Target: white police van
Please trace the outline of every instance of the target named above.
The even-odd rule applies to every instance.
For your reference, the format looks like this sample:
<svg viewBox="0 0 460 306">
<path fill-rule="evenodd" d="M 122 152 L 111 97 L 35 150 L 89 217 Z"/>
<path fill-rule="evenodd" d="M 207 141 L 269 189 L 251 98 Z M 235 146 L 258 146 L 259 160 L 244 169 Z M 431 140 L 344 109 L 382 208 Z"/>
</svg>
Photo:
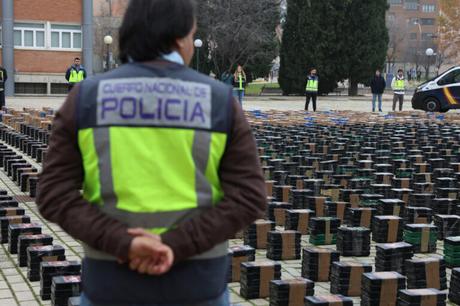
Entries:
<svg viewBox="0 0 460 306">
<path fill-rule="evenodd" d="M 433 112 L 446 112 L 452 109 L 460 109 L 460 66 L 456 66 L 439 75 L 433 79 L 426 82 L 418 86 L 415 91 L 412 101 L 412 108 Z"/>
</svg>

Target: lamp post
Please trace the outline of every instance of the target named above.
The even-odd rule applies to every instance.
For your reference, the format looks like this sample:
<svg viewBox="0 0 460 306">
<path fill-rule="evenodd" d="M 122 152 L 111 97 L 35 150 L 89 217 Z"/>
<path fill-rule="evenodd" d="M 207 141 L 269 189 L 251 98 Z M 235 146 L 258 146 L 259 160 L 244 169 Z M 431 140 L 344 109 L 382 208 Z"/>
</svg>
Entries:
<svg viewBox="0 0 460 306">
<path fill-rule="evenodd" d="M 203 46 L 203 41 L 201 39 L 197 39 L 194 41 L 194 45 L 197 51 L 197 70 L 199 73 L 199 51 L 202 46 Z"/>
<path fill-rule="evenodd" d="M 111 67 L 110 62 L 110 47 L 113 42 L 113 39 L 111 35 L 106 35 L 104 38 L 104 43 L 107 47 L 106 64 L 105 71 L 109 71 Z"/>
<path fill-rule="evenodd" d="M 429 73 L 431 62 L 431 58 L 434 54 L 434 50 L 432 48 L 428 48 L 427 50 L 426 48 L 425 54 L 426 54 L 428 58 L 428 62 L 426 74 L 426 78 L 428 81 L 429 77 Z"/>
</svg>

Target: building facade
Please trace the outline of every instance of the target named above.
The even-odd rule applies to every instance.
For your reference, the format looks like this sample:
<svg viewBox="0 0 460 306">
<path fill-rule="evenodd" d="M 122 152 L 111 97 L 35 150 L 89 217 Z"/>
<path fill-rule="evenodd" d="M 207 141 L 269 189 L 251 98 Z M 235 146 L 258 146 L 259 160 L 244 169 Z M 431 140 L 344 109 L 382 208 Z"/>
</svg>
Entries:
<svg viewBox="0 0 460 306">
<path fill-rule="evenodd" d="M 119 25 L 128 0 L 67 0 L 63 1 L 49 0 L 0 0 L 0 17 L 1 21 L 0 34 L 0 62 L 7 70 L 10 77 L 6 85 L 6 95 L 19 94 L 33 95 L 66 94 L 66 87 L 65 72 L 72 63 L 75 57 L 80 57 L 89 74 L 100 72 L 106 67 L 106 50 L 110 51 L 111 59 L 111 49 L 117 49 L 115 44 L 109 47 L 104 45 L 104 36 L 108 34 L 116 36 Z"/>
<path fill-rule="evenodd" d="M 440 9 L 438 0 L 388 0 L 389 8 L 387 15 L 387 26 L 389 30 L 390 41 L 387 59 L 388 62 L 387 67 L 390 72 L 396 68 L 403 68 L 419 74 L 426 71 L 430 65 L 435 65 L 436 55 L 429 57 L 426 54 L 426 49 L 431 48 L 436 53 L 438 49 L 439 39 L 439 15 Z"/>
</svg>

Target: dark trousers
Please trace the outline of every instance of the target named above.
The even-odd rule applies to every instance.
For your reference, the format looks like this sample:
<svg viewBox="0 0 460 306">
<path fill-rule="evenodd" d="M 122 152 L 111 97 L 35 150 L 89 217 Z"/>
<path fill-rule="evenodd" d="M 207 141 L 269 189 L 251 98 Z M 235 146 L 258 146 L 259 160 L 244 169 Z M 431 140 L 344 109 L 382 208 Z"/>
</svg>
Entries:
<svg viewBox="0 0 460 306">
<path fill-rule="evenodd" d="M 6 105 L 5 100 L 5 95 L 4 90 L 1 90 L 0 93 L 0 109 L 1 109 Z"/>
<path fill-rule="evenodd" d="M 313 104 L 313 111 L 316 111 L 317 105 L 317 93 L 311 92 L 306 92 L 306 100 L 305 109 L 307 112 L 309 108 L 310 100 L 312 100 Z"/>
<path fill-rule="evenodd" d="M 71 85 L 69 82 L 68 87 L 68 92 L 70 92 L 73 88 L 73 87 L 76 85 L 72 83 Z"/>
<path fill-rule="evenodd" d="M 394 94 L 393 101 L 393 111 L 397 110 L 396 109 L 397 102 L 399 102 L 399 111 L 402 111 L 403 109 L 404 95 L 396 94 Z"/>
</svg>

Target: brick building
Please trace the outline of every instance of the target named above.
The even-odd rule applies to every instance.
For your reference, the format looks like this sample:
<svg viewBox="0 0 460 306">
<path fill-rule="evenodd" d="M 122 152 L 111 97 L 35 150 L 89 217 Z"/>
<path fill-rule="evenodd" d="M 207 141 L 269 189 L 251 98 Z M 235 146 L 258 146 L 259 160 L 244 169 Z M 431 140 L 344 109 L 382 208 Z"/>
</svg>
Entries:
<svg viewBox="0 0 460 306">
<path fill-rule="evenodd" d="M 425 54 L 426 48 L 431 48 L 436 52 L 438 48 L 438 32 L 439 0 L 388 0 L 389 10 L 387 13 L 387 25 L 389 30 L 390 40 L 388 61 L 398 68 L 401 66 L 410 69 L 424 70 L 428 61 L 434 62 L 434 58 L 429 59 Z"/>
<path fill-rule="evenodd" d="M 84 65 L 89 74 L 104 71 L 108 54 L 112 66 L 116 65 L 118 34 L 118 29 L 121 24 L 123 14 L 129 0 L 14 0 L 0 0 L 0 17 L 1 21 L 0 34 L 0 62 L 14 79 L 14 90 L 12 82 L 7 85 L 7 93 L 40 95 L 53 94 L 67 94 L 65 75 L 66 69 L 72 64 L 75 57 L 81 57 Z M 108 48 L 103 42 L 106 35 L 114 36 L 114 44 Z M 4 54 L 9 54 L 9 58 L 4 58 Z"/>
</svg>

